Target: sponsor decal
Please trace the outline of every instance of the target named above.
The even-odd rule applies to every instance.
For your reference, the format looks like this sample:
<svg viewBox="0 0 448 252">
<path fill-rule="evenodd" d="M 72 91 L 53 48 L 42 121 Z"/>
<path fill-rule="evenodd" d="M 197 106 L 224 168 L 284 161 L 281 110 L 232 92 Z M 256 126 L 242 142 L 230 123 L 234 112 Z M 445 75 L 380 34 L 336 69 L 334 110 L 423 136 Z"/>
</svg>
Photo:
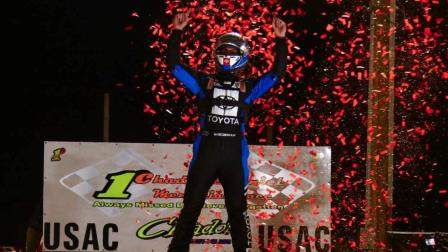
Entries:
<svg viewBox="0 0 448 252">
<path fill-rule="evenodd" d="M 271 225 L 258 225 L 258 250 L 264 252 L 273 251 L 275 246 L 276 251 L 283 252 L 296 251 L 300 252 L 304 251 L 309 252 L 313 251 L 322 252 L 328 252 L 330 248 L 330 229 L 326 226 L 318 226 L 314 228 L 315 232 L 311 236 L 309 233 L 309 227 L 301 225 L 297 227 L 288 225 L 282 225 L 278 227 Z M 296 239 L 291 236 L 293 228 L 297 230 L 298 228 L 298 233 Z M 295 239 L 295 245 L 293 242 Z"/>
<path fill-rule="evenodd" d="M 239 125 L 239 123 L 238 118 L 234 117 L 228 117 L 215 115 L 209 114 L 208 117 L 208 121 L 213 123 L 226 124 L 235 125 Z"/>
<path fill-rule="evenodd" d="M 140 184 L 145 184 L 149 183 L 158 184 L 186 184 L 187 180 L 187 176 L 183 176 L 180 178 L 172 178 L 167 176 L 164 178 L 159 175 L 155 175 L 151 172 L 147 170 L 141 170 L 137 171 L 123 171 L 112 173 L 106 175 L 107 184 L 99 191 L 95 191 L 93 195 L 94 199 L 114 199 L 118 200 L 123 199 L 128 199 L 133 195 L 128 190 L 133 183 Z M 177 191 L 173 192 L 165 188 L 152 188 L 153 196 L 151 197 L 156 198 L 166 199 L 173 198 L 183 198 L 184 192 L 182 191 Z M 207 195 L 207 199 L 224 199 L 224 194 L 223 190 L 218 190 L 210 189 Z M 256 193 L 247 193 L 247 199 L 256 200 L 271 199 L 272 195 L 264 195 Z M 117 202 L 116 203 L 95 201 L 93 205 L 95 207 L 106 207 L 113 206 L 122 208 L 121 203 Z M 259 208 L 269 208 L 271 207 L 266 205 Z M 131 207 L 132 203 L 126 203 L 131 205 L 126 207 Z"/>
<path fill-rule="evenodd" d="M 239 99 L 239 95 L 240 91 L 238 90 L 232 90 L 215 87 L 213 90 L 213 99 L 217 100 L 217 104 L 212 107 L 212 109 L 211 114 L 214 115 L 218 116 L 217 119 L 219 116 L 232 117 L 237 117 L 238 113 L 238 106 L 233 106 L 229 104 L 228 105 L 228 101 L 238 101 Z M 224 122 L 224 123 L 228 124 L 231 122 L 229 121 L 228 123 Z M 218 122 L 221 123 L 223 122 Z"/>
<path fill-rule="evenodd" d="M 175 218 L 166 218 L 156 219 L 149 222 L 140 227 L 137 231 L 137 237 L 144 240 L 154 239 L 160 237 L 168 238 L 173 236 L 173 235 L 178 218 L 174 217 Z M 230 224 L 220 219 L 212 219 L 210 224 L 204 224 L 196 223 L 194 231 L 194 236 L 208 235 L 209 236 L 220 234 L 228 235 L 230 232 Z M 156 229 L 158 231 L 152 231 Z"/>
<path fill-rule="evenodd" d="M 112 239 L 112 235 L 118 233 L 118 224 L 110 223 L 100 226 L 95 223 L 87 223 L 84 227 L 76 223 L 67 223 L 63 225 L 57 222 L 55 223 L 44 222 L 44 245 L 47 250 L 56 250 L 60 251 L 61 247 L 67 250 L 72 250 L 105 251 L 116 251 L 118 248 L 118 242 Z M 99 240 L 98 231 L 102 233 L 102 240 Z"/>
<path fill-rule="evenodd" d="M 66 149 L 64 148 L 58 148 L 52 151 L 53 154 L 51 158 L 51 161 L 60 161 L 62 160 L 61 157 L 64 153 L 65 155 Z"/>
</svg>

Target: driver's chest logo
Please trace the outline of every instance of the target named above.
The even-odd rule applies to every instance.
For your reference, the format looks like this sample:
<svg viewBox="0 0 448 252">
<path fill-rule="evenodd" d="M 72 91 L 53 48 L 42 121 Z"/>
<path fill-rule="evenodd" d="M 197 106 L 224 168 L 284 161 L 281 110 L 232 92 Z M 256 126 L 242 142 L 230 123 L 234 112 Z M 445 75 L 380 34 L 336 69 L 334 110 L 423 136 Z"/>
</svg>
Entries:
<svg viewBox="0 0 448 252">
<path fill-rule="evenodd" d="M 238 113 L 238 107 L 231 103 L 239 100 L 239 90 L 232 90 L 222 89 L 218 87 L 215 87 L 213 91 L 213 97 L 216 101 L 215 105 L 213 105 L 212 109 L 211 114 L 223 116 L 237 117 Z"/>
</svg>

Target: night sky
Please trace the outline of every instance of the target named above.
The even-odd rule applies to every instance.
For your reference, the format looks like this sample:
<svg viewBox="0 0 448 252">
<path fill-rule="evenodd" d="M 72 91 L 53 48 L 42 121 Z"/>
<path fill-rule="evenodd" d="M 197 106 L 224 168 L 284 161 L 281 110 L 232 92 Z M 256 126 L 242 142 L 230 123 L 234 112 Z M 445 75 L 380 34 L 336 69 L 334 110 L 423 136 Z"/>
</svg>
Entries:
<svg viewBox="0 0 448 252">
<path fill-rule="evenodd" d="M 154 13 L 162 14 L 157 6 L 161 1 L 17 1 L 7 14 L 6 32 L 3 36 L 7 43 L 5 48 L 4 71 L 7 77 L 2 88 L 2 122 L 6 140 L 3 144 L 0 161 L 0 181 L 2 194 L 0 216 L 0 244 L 23 245 L 25 236 L 25 230 L 32 211 L 39 202 L 42 193 L 43 163 L 43 141 L 102 141 L 103 92 L 111 92 L 111 141 L 120 142 L 151 142 L 151 129 L 146 127 L 141 101 L 138 93 L 121 88 L 119 94 L 115 93 L 113 88 L 116 82 L 125 81 L 131 78 L 137 66 L 148 56 L 143 49 L 134 48 L 129 45 L 131 40 L 123 30 L 129 21 L 131 11 L 144 8 L 148 13 L 148 21 L 152 18 L 149 14 Z"/>
<path fill-rule="evenodd" d="M 172 17 L 165 14 L 166 5 L 161 0 L 141 1 L 68 1 L 31 0 L 15 2 L 8 10 L 3 38 L 6 43 L 3 65 L 6 78 L 1 88 L 2 122 L 6 138 L 0 157 L 0 187 L 2 193 L 0 215 L 0 244 L 23 246 L 29 218 L 41 200 L 43 171 L 43 141 L 102 141 L 102 131 L 103 93 L 111 92 L 111 130 L 110 141 L 115 142 L 169 142 L 169 137 L 162 137 L 154 133 L 155 122 L 158 118 L 143 112 L 144 104 L 150 104 L 144 81 L 154 80 L 153 72 L 144 67 L 144 63 L 158 56 L 148 45 L 151 40 L 149 25 L 155 22 L 168 24 Z M 433 129 L 424 138 L 417 141 L 421 146 L 431 146 L 422 155 L 430 158 L 431 162 L 418 161 L 421 168 L 437 162 L 436 166 L 423 170 L 410 170 L 412 176 L 399 178 L 396 182 L 396 216 L 415 216 L 407 223 L 401 219 L 394 225 L 397 230 L 409 230 L 448 231 L 447 226 L 442 220 L 448 207 L 446 192 L 440 195 L 439 191 L 447 188 L 448 149 L 445 145 L 448 140 L 446 117 L 448 98 L 446 78 L 435 91 L 441 97 L 446 95 L 447 99 L 434 101 L 441 111 L 437 118 L 429 119 Z M 302 34 L 300 45 L 303 49 L 303 56 L 314 61 L 315 65 L 303 71 L 304 75 L 295 91 L 300 95 L 286 102 L 308 103 L 311 98 L 315 100 L 325 85 L 309 90 L 313 85 L 322 81 L 316 77 L 323 74 L 322 69 L 328 67 L 324 48 L 334 47 L 324 43 L 320 36 Z M 307 15 L 287 20 L 296 22 L 294 28 L 302 32 L 305 28 L 322 34 L 328 28 L 327 24 L 336 18 L 336 6 L 324 4 L 333 1 L 314 1 L 304 4 Z M 310 133 L 299 126 L 298 132 L 318 135 L 321 125 L 317 116 L 314 122 L 310 119 L 312 129 Z M 352 194 L 337 195 L 334 199 L 343 200 L 349 195 L 355 197 L 363 195 L 363 189 L 351 188 Z M 285 134 L 284 145 L 307 145 L 305 138 L 293 143 L 292 136 Z M 172 131 L 183 127 L 171 123 L 178 121 L 178 117 L 168 119 L 163 127 Z M 311 114 L 330 113 L 325 105 L 310 107 Z M 356 121 L 346 121 L 341 128 L 365 129 Z M 336 157 L 347 157 L 347 149 L 336 147 Z M 252 135 L 248 139 L 255 144 L 259 144 L 255 129 L 249 129 Z M 339 171 L 347 174 L 344 167 L 352 165 L 352 161 L 345 160 Z M 433 192 L 426 193 L 427 184 L 433 182 L 436 186 Z M 176 141 L 181 142 L 192 142 L 191 136 Z M 330 15 L 319 16 L 321 8 L 326 10 Z M 174 106 L 170 108 L 175 112 L 182 112 L 182 108 Z M 359 229 L 354 228 L 349 235 L 356 236 Z M 138 12 L 140 17 L 136 19 L 131 16 L 132 12 Z M 397 62 L 405 64 L 406 59 L 403 55 Z M 356 111 L 367 108 L 365 104 L 352 110 Z M 343 36 L 329 37 L 340 42 Z M 398 18 L 405 18 L 408 13 L 401 12 Z M 406 40 L 406 34 L 398 34 L 400 39 Z M 447 12 L 439 11 L 435 15 L 444 16 Z M 440 53 L 446 62 L 446 50 Z M 360 209 L 353 214 L 360 219 Z M 358 22 L 368 17 L 365 12 Z M 334 186 L 342 181 L 337 177 Z M 316 51 L 312 54 L 308 53 L 312 47 Z M 359 174 L 352 179 L 362 179 Z M 403 152 L 410 148 L 400 147 Z M 399 114 L 405 109 L 398 108 Z M 365 144 L 360 147 L 365 152 Z M 429 182 L 427 176 L 433 174 Z M 446 41 L 446 35 L 440 39 Z M 422 119 L 416 115 L 415 120 Z M 365 138 L 363 130 L 360 135 Z M 360 158 L 356 162 L 364 162 Z"/>
</svg>

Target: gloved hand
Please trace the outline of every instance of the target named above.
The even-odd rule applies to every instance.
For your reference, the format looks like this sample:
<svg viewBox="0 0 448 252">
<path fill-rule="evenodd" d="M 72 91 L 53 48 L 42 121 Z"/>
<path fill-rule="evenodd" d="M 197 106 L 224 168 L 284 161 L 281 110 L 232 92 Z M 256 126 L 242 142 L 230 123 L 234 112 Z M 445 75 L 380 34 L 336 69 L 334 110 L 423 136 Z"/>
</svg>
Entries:
<svg viewBox="0 0 448 252">
<path fill-rule="evenodd" d="M 190 14 L 190 10 L 189 10 L 185 13 L 179 13 L 175 14 L 173 21 L 174 29 L 183 30 L 188 23 L 191 19 Z"/>
</svg>

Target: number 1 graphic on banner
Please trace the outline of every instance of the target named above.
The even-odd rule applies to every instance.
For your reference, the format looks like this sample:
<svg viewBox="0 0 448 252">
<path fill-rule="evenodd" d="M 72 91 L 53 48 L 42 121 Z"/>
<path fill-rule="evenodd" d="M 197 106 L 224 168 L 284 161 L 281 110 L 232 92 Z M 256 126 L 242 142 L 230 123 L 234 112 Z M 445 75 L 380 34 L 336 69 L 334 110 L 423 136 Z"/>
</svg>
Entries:
<svg viewBox="0 0 448 252">
<path fill-rule="evenodd" d="M 145 170 L 138 171 L 123 171 L 115 173 L 108 174 L 105 178 L 109 181 L 101 191 L 96 191 L 93 195 L 94 198 L 99 199 L 129 199 L 132 193 L 127 192 L 130 185 L 134 182 L 139 184 L 143 184 L 149 182 L 153 176 L 152 172 Z"/>
</svg>

